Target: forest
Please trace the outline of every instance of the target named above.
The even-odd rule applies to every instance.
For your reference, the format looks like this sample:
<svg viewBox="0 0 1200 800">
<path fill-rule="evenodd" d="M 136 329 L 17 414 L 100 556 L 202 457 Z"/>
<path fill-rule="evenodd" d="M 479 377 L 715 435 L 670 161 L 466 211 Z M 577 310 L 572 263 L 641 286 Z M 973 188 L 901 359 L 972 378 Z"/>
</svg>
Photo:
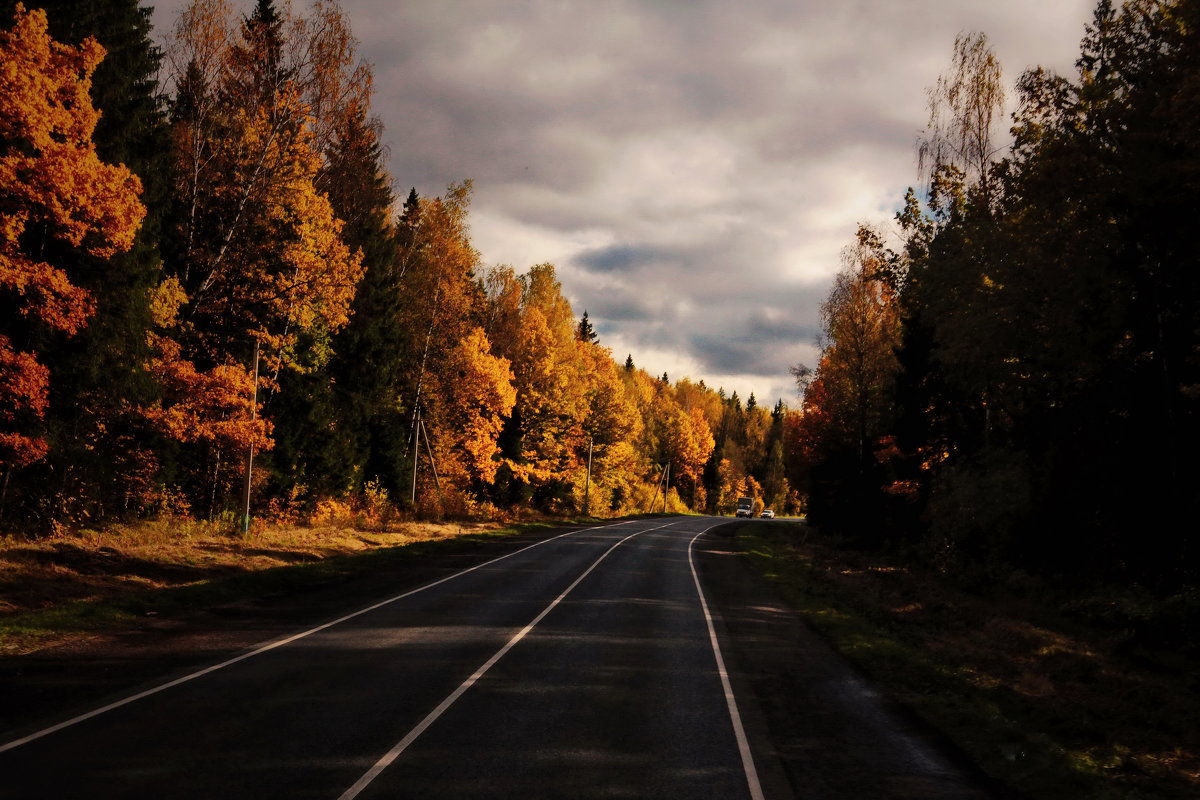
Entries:
<svg viewBox="0 0 1200 800">
<path fill-rule="evenodd" d="M 1200 257 L 1194 233 L 1200 199 L 1200 5 L 1195 0 L 1101 0 L 1083 35 L 1074 76 L 1031 68 L 1016 80 L 1015 113 L 1008 120 L 1002 70 L 984 34 L 961 34 L 949 68 L 928 90 L 929 122 L 917 148 L 923 185 L 900 200 L 893 225 L 863 225 L 844 251 L 842 267 L 823 307 L 820 362 L 793 370 L 805 393 L 798 435 L 811 520 L 859 547 L 888 549 L 969 579 L 1019 575 L 1119 583 L 1151 589 L 1198 616 L 1195 500 L 1200 482 Z"/>
<path fill-rule="evenodd" d="M 604 346 L 590 320 L 565 298 L 554 265 L 487 265 L 470 240 L 471 181 L 463 179 L 437 196 L 397 195 L 385 167 L 387 135 L 372 110 L 373 76 L 337 3 L 319 0 L 301 12 L 267 0 L 240 11 L 223 0 L 195 0 L 183 10 L 161 49 L 153 40 L 149 10 L 134 0 L 57 0 L 38 10 L 3 2 L 0 163 L 0 527 L 32 536 L 109 521 L 166 516 L 239 522 L 247 501 L 254 519 L 301 522 L 365 507 L 436 518 L 530 513 L 612 515 L 658 510 L 729 513 L 739 495 L 808 519 L 856 547 L 890 549 L 952 574 L 1076 576 L 1146 585 L 1194 599 L 1200 560 L 1191 514 L 1200 474 L 1200 264 L 1191 225 L 1197 216 L 1200 1 L 1100 0 L 1082 37 L 1075 75 L 1030 68 L 1009 89 L 985 34 L 960 34 L 948 70 L 927 89 L 929 121 L 917 144 L 919 184 L 896 202 L 895 220 L 858 227 L 822 308 L 819 361 L 794 367 L 801 405 L 767 407 L 699 380 L 652 375 Z"/>
<path fill-rule="evenodd" d="M 330 585 L 353 552 L 361 576 L 404 548 L 516 521 L 547 529 L 569 519 L 660 513 L 731 514 L 740 496 L 805 522 L 753 520 L 721 528 L 721 553 L 734 550 L 885 693 L 932 722 L 987 771 L 1032 797 L 1194 797 L 1197 779 L 1196 658 L 1200 644 L 1200 543 L 1195 513 L 1200 472 L 1200 48 L 1200 0 L 1098 0 L 1069 75 L 1031 67 L 1009 81 L 985 33 L 964 32 L 946 46 L 950 64 L 926 89 L 928 116 L 916 141 L 914 186 L 848 235 L 820 313 L 816 362 L 794 365 L 797 407 L 638 367 L 636 353 L 613 353 L 580 298 L 572 307 L 554 264 L 489 264 L 471 242 L 471 176 L 424 196 L 386 169 L 392 142 L 374 110 L 374 77 L 336 0 L 290 5 L 279 0 L 191 0 L 164 36 L 139 0 L 0 1 L 0 539 L 5 555 L 5 653 L 26 652 L 94 630 L 94 600 L 115 596 L 113 617 L 177 636 L 171 609 L 278 586 Z M 765 686 L 787 694 L 799 678 L 790 662 Z M 431 520 L 447 530 L 408 537 Z"/>
<path fill-rule="evenodd" d="M 270 0 L 240 11 L 223 0 L 196 0 L 184 9 L 162 47 L 155 45 L 149 9 L 132 0 L 55 0 L 34 8 L 0 2 L 0 502 L 0 528 L 28 536 L 153 516 L 241 522 L 306 522 L 364 510 L 429 518 L 482 518 L 523 513 L 613 515 L 654 510 L 728 512 L 742 494 L 795 513 L 802 502 L 786 466 L 800 414 L 683 378 L 648 375 L 629 354 L 619 362 L 564 296 L 553 265 L 486 265 L 469 238 L 470 180 L 449 185 L 440 197 L 398 196 L 385 167 L 386 134 L 372 110 L 373 76 L 337 3 L 319 0 L 301 12 Z"/>
</svg>

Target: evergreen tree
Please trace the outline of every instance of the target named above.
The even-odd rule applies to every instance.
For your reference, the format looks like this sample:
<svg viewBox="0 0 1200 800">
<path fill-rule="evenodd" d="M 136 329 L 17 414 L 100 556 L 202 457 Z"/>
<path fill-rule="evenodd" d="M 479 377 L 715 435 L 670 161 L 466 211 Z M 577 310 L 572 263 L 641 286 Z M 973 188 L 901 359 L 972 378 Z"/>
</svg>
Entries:
<svg viewBox="0 0 1200 800">
<path fill-rule="evenodd" d="M 282 390 L 272 413 L 276 422 L 276 448 L 271 457 L 279 490 L 288 495 L 301 484 L 316 497 L 335 496 L 359 489 L 364 481 L 377 480 L 395 493 L 403 482 L 400 466 L 406 427 L 397 403 L 401 370 L 393 327 L 401 304 L 397 236 L 389 215 L 394 199 L 390 180 L 384 169 L 379 122 L 366 119 L 365 109 L 346 119 L 336 137 L 323 178 L 335 214 L 346 223 L 342 235 L 348 246 L 363 253 L 364 276 L 357 288 L 350 323 L 332 341 L 333 356 L 327 365 L 312 372 L 285 374 L 281 380 Z M 415 209 L 416 199 L 410 195 L 410 205 Z"/>
<path fill-rule="evenodd" d="M 579 323 L 576 334 L 578 339 L 582 342 L 589 343 L 595 343 L 598 339 L 593 327 L 590 322 L 587 310 L 585 309 Z"/>
<path fill-rule="evenodd" d="M 1189 225 L 1200 205 L 1192 175 L 1200 154 L 1196 114 L 1200 4 L 1193 1 L 1114 3 L 1101 1 L 1084 39 L 1075 82 L 1037 68 L 1022 76 L 1012 156 L 989 169 L 956 170 L 952 164 L 936 173 L 927 214 L 921 214 L 911 193 L 899 218 L 907 236 L 908 269 L 901 296 L 904 318 L 897 444 L 910 460 L 908 471 L 940 558 L 1129 577 L 1170 586 L 1194 579 L 1199 561 L 1192 537 L 1179 535 L 1169 518 L 1182 512 L 1200 475 L 1190 454 L 1200 442 L 1200 278 Z"/>
</svg>

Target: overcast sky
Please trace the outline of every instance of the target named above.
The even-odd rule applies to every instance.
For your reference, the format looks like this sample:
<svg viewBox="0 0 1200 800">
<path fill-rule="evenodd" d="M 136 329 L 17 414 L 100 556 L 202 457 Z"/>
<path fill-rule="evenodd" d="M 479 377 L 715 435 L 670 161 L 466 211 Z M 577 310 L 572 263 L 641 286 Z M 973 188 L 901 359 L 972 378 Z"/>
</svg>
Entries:
<svg viewBox="0 0 1200 800">
<path fill-rule="evenodd" d="M 342 0 L 365 59 L 373 65 L 389 163 L 398 193 L 440 194 L 451 182 L 473 179 L 472 238 L 487 264 L 511 264 L 520 272 L 537 263 L 553 262 L 577 316 L 586 309 L 604 345 L 655 374 L 699 379 L 766 403 L 798 401 L 787 368 L 798 362 L 815 365 L 818 307 L 859 222 L 886 223 L 916 176 L 914 144 L 926 121 L 925 90 L 947 68 L 957 33 L 984 31 L 1004 67 L 1008 92 L 1023 69 L 1039 64 L 1070 75 L 1094 0 L 715 0 L 708 2 L 652 0 Z M 185 0 L 163 0 L 154 15 L 162 39 Z M 254 0 L 233 1 L 248 14 Z"/>
</svg>

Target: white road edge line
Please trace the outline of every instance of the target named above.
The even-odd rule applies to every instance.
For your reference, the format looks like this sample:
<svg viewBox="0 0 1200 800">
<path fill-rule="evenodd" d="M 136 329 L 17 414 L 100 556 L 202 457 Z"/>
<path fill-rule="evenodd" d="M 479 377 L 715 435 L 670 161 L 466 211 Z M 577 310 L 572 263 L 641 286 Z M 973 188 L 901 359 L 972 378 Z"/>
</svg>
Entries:
<svg viewBox="0 0 1200 800">
<path fill-rule="evenodd" d="M 665 524 L 631 534 L 611 546 L 528 624 L 493 655 L 400 740 L 393 748 L 386 753 L 348 789 L 337 800 L 353 800 L 421 735 L 426 730 L 508 652 L 531 631 L 613 551 L 632 538 L 676 523 Z"/>
<path fill-rule="evenodd" d="M 711 645 L 728 707 L 748 786 L 752 800 L 765 800 L 760 780 L 757 772 L 720 647 L 713 620 L 697 572 L 693 555 L 695 542 L 710 529 L 706 529 L 696 535 L 688 545 L 688 560 L 707 626 Z"/>
<path fill-rule="evenodd" d="M 628 520 L 623 522 L 586 528 L 557 535 L 488 561 L 452 574 L 432 582 L 379 602 L 316 627 L 264 644 L 251 651 L 127 697 L 22 737 L 0 745 L 0 753 L 8 751 L 90 719 L 209 674 L 269 651 L 286 645 L 434 587 L 458 577 L 483 568 L 560 538 L 603 528 L 632 523 L 639 520 Z"/>
</svg>

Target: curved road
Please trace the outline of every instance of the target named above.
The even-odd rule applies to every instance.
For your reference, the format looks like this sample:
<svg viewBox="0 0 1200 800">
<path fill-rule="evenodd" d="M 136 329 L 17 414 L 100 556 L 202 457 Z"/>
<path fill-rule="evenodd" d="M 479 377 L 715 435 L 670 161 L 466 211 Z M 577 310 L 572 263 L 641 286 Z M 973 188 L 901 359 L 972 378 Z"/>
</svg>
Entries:
<svg viewBox="0 0 1200 800">
<path fill-rule="evenodd" d="M 565 533 L 195 671 L 180 674 L 0 742 L 0 797 L 41 798 L 426 798 L 753 798 L 790 796 L 793 791 L 766 732 L 765 716 L 743 677 L 726 673 L 728 641 L 722 621 L 713 619 L 695 564 L 696 540 L 729 519 L 688 517 L 630 521 Z"/>
</svg>

